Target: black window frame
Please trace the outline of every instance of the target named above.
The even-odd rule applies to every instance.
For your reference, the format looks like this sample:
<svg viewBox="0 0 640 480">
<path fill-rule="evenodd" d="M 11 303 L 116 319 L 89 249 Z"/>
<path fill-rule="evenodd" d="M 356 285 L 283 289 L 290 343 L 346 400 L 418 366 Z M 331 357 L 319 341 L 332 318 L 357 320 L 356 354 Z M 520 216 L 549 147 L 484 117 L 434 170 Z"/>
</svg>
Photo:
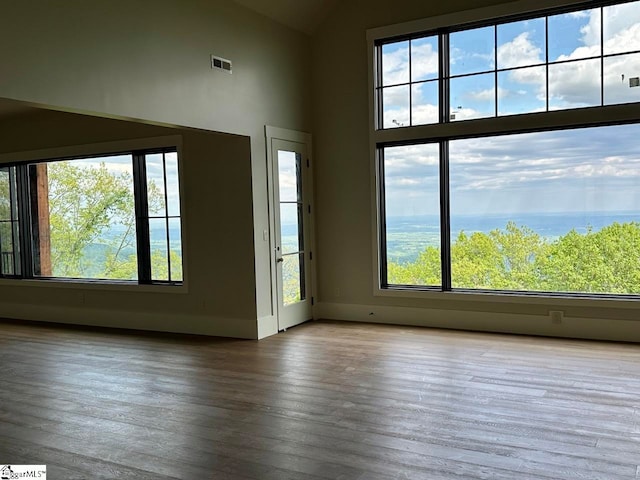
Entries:
<svg viewBox="0 0 640 480">
<path fill-rule="evenodd" d="M 579 2 L 497 17 L 428 29 L 409 33 L 372 39 L 373 50 L 370 66 L 373 70 L 372 81 L 372 128 L 371 140 L 375 166 L 374 170 L 376 190 L 376 237 L 378 263 L 376 288 L 383 291 L 446 292 L 587 298 L 640 299 L 640 295 L 567 292 L 523 291 L 452 287 L 451 268 L 451 238 L 449 156 L 449 142 L 454 140 L 575 129 L 604 126 L 640 124 L 639 101 L 607 105 L 604 95 L 604 58 L 633 54 L 640 54 L 640 50 L 609 54 L 604 53 L 604 15 L 600 14 L 600 56 L 549 62 L 548 16 L 630 3 L 637 0 L 605 0 Z M 494 116 L 455 121 L 451 119 L 450 79 L 480 74 L 484 72 L 450 75 L 449 34 L 492 25 L 495 35 L 499 25 L 517 21 L 540 19 L 545 19 L 545 61 L 531 66 L 545 66 L 546 107 L 544 112 L 500 115 L 498 111 L 498 85 L 496 79 Z M 440 152 L 440 218 L 441 286 L 430 286 L 389 284 L 388 279 L 388 266 L 384 158 L 384 148 L 419 144 L 439 144 Z M 429 124 L 412 124 L 412 86 L 425 81 L 413 81 L 410 72 L 408 81 L 398 84 L 382 85 L 382 47 L 389 44 L 438 36 L 439 79 L 438 98 L 438 122 Z M 596 59 L 600 59 L 600 105 L 549 110 L 549 65 Z M 409 85 L 409 125 L 384 128 L 383 90 L 398 85 Z M 499 71 L 507 71 L 530 66 L 498 68 L 496 57 L 494 68 L 485 72 L 497 75 Z M 584 119 L 576 121 L 576 111 L 585 111 Z M 411 67 L 411 43 L 409 43 L 409 64 Z M 506 126 L 505 118 L 513 123 Z"/>
<path fill-rule="evenodd" d="M 0 168 L 14 172 L 17 190 L 16 201 L 11 203 L 12 216 L 15 208 L 18 227 L 18 241 L 14 246 L 19 244 L 19 271 L 9 275 L 0 271 L 0 279 L 55 281 L 73 283 L 131 285 L 156 285 L 179 286 L 184 285 L 184 278 L 177 280 L 161 280 L 153 279 L 151 259 L 151 244 L 149 228 L 149 218 L 153 218 L 148 211 L 148 196 L 146 166 L 146 155 L 162 154 L 175 153 L 178 159 L 178 180 L 180 184 L 180 158 L 178 146 L 167 146 L 154 148 L 119 150 L 92 154 L 44 158 L 33 160 L 3 163 Z M 28 170 L 39 164 L 46 164 L 64 161 L 105 158 L 119 155 L 132 157 L 132 177 L 135 213 L 135 226 L 138 280 L 132 280 L 89 278 L 80 277 L 76 278 L 36 275 L 36 264 L 39 260 L 34 250 L 34 242 L 37 238 L 38 233 L 36 212 L 37 204 L 32 197 L 33 193 L 32 176 Z M 167 173 L 165 168 L 163 172 L 165 206 L 167 194 Z M 183 232 L 182 215 L 167 216 L 167 218 L 179 218 Z M 168 270 L 171 273 L 171 263 L 169 250 L 167 254 Z M 181 259 L 183 259 L 184 245 L 181 241 Z M 170 242 L 167 238 L 167 250 Z"/>
</svg>

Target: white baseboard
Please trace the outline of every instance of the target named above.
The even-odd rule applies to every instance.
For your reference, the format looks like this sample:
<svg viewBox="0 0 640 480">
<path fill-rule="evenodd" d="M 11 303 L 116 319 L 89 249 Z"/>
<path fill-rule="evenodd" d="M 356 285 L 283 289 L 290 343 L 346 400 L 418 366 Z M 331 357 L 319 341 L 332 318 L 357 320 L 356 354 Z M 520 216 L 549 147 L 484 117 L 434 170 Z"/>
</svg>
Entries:
<svg viewBox="0 0 640 480">
<path fill-rule="evenodd" d="M 329 303 L 319 302 L 314 308 L 314 319 L 322 319 L 416 326 L 463 330 L 573 338 L 622 341 L 629 342 L 640 342 L 640 321 L 593 318 L 564 317 L 561 324 L 553 324 L 549 316 L 484 312 L 403 307 Z"/>
<path fill-rule="evenodd" d="M 151 331 L 253 339 L 257 339 L 257 327 L 255 319 L 240 319 L 224 318 L 206 315 L 138 312 L 94 309 L 90 308 L 76 308 L 0 303 L 0 318 L 36 321 L 67 324 Z"/>
</svg>

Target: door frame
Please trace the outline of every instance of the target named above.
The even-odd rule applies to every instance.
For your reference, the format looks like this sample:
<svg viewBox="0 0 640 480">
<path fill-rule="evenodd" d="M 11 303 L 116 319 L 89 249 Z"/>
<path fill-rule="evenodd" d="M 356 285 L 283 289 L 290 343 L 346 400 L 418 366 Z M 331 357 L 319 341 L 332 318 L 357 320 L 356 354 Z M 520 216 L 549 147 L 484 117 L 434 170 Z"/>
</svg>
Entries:
<svg viewBox="0 0 640 480">
<path fill-rule="evenodd" d="M 317 260 L 315 240 L 315 197 L 314 188 L 312 135 L 308 133 L 265 125 L 265 135 L 267 166 L 267 195 L 268 199 L 270 268 L 271 288 L 271 311 L 276 320 L 278 331 L 281 332 L 280 325 L 277 284 L 278 286 L 276 257 L 275 253 L 276 247 L 276 220 L 274 198 L 275 187 L 273 149 L 273 140 L 282 140 L 306 145 L 307 158 L 302 161 L 308 161 L 308 168 L 304 169 L 307 175 L 306 185 L 307 189 L 306 195 L 310 213 L 308 218 L 309 248 L 311 259 L 306 266 L 309 270 L 310 285 L 307 286 L 308 294 L 311 306 L 312 318 L 314 318 L 317 278 L 317 272 L 315 267 Z"/>
</svg>

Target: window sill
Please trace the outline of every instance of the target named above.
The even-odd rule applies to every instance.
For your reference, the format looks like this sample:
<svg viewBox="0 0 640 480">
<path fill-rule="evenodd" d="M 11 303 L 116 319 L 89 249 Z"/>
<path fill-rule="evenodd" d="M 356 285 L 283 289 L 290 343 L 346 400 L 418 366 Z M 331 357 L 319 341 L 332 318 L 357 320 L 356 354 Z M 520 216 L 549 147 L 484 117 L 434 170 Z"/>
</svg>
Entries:
<svg viewBox="0 0 640 480">
<path fill-rule="evenodd" d="M 404 298 L 428 300 L 479 302 L 530 305 L 546 305 L 553 306 L 607 308 L 640 309 L 640 296 L 626 296 L 604 295 L 600 296 L 583 294 L 560 294 L 492 291 L 460 290 L 446 292 L 424 288 L 413 288 L 391 287 L 387 289 L 374 288 L 374 296 L 392 298 Z"/>
<path fill-rule="evenodd" d="M 0 279 L 0 287 L 31 287 L 60 288 L 82 290 L 123 291 L 135 293 L 154 293 L 185 294 L 189 292 L 186 283 L 178 284 L 139 284 L 134 282 L 101 280 L 62 279 L 58 278 L 44 278 L 42 279 Z"/>
</svg>

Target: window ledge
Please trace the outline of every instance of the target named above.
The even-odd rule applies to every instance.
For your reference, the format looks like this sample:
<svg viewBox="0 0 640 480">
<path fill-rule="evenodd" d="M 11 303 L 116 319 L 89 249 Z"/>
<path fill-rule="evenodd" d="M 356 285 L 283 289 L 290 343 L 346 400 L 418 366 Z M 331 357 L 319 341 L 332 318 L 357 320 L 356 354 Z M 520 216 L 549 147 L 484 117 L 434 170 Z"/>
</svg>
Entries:
<svg viewBox="0 0 640 480">
<path fill-rule="evenodd" d="M 429 289 L 392 287 L 387 289 L 378 288 L 374 289 L 374 296 L 392 298 L 407 298 L 429 300 L 452 301 L 485 302 L 495 303 L 564 306 L 630 309 L 640 309 L 640 297 L 632 296 L 601 296 L 591 295 L 535 293 L 517 292 L 468 291 L 462 290 L 447 292 Z"/>
<path fill-rule="evenodd" d="M 82 290 L 123 291 L 134 293 L 142 293 L 185 294 L 189 292 L 186 283 L 178 284 L 139 284 L 134 282 L 99 280 L 94 281 L 77 279 L 60 279 L 54 278 L 52 279 L 0 279 L 0 288 L 5 287 L 29 287 L 60 288 Z"/>
</svg>

